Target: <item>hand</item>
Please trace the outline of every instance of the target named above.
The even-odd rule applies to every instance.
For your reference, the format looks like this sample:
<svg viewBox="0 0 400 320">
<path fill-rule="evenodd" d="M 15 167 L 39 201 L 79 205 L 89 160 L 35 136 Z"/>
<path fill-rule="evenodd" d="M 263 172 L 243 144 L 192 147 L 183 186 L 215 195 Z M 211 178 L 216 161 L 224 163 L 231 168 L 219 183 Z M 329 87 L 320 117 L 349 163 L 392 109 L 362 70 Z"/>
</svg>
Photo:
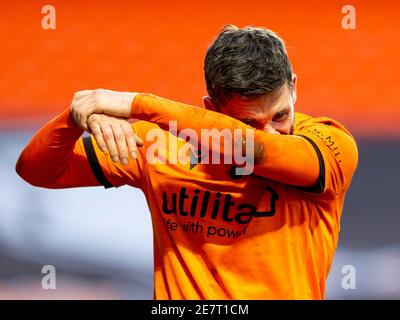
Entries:
<svg viewBox="0 0 400 320">
<path fill-rule="evenodd" d="M 89 116 L 94 113 L 101 114 L 105 114 L 129 119 L 131 116 L 131 108 L 133 100 L 137 93 L 122 92 L 100 89 L 90 90 L 79 91 L 75 93 L 71 105 L 71 112 L 75 122 L 78 126 L 88 131 L 87 122 Z"/>
<path fill-rule="evenodd" d="M 87 126 L 89 130 L 94 136 L 99 148 L 104 152 L 109 152 L 111 159 L 115 162 L 120 162 L 124 165 L 127 165 L 129 156 L 133 159 L 137 159 L 137 146 L 143 146 L 143 140 L 136 135 L 131 125 L 126 119 L 100 114 L 93 114 L 88 117 Z"/>
</svg>

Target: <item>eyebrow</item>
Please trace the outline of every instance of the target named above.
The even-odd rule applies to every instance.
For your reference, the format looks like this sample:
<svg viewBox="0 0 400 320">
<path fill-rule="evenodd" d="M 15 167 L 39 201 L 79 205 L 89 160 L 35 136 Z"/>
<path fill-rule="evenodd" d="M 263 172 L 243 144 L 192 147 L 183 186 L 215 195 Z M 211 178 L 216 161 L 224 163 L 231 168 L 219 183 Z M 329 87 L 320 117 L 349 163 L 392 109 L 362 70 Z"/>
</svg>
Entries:
<svg viewBox="0 0 400 320">
<path fill-rule="evenodd" d="M 286 107 L 276 113 L 273 117 L 273 118 L 282 116 L 283 115 L 288 114 L 290 111 L 290 107 Z M 247 124 L 248 123 L 253 121 L 257 121 L 257 119 L 253 118 L 244 118 L 239 120 Z"/>
<path fill-rule="evenodd" d="M 286 114 L 290 112 L 290 108 L 289 107 L 285 107 L 285 108 L 277 112 L 274 116 L 274 118 L 278 116 L 278 117 Z"/>
</svg>

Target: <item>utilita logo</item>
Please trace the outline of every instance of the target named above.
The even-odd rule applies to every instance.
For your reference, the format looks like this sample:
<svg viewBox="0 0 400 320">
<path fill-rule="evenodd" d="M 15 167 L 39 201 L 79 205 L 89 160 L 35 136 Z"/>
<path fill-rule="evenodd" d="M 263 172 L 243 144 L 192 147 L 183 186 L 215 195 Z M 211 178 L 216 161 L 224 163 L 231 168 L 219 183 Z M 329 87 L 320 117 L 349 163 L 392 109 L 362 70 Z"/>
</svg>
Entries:
<svg viewBox="0 0 400 320">
<path fill-rule="evenodd" d="M 280 198 L 272 187 L 268 186 L 265 190 L 270 193 L 269 211 L 257 211 L 256 206 L 249 203 L 235 203 L 232 199 L 232 194 L 217 192 L 213 193 L 207 190 L 203 191 L 196 189 L 190 195 L 185 187 L 181 188 L 179 193 L 174 192 L 169 194 L 163 191 L 162 198 L 162 210 L 165 215 L 179 215 L 185 217 L 199 217 L 204 218 L 208 217 L 212 220 L 221 219 L 226 222 L 235 222 L 239 224 L 246 224 L 254 217 L 270 217 L 275 215 L 276 209 L 276 201 Z"/>
</svg>

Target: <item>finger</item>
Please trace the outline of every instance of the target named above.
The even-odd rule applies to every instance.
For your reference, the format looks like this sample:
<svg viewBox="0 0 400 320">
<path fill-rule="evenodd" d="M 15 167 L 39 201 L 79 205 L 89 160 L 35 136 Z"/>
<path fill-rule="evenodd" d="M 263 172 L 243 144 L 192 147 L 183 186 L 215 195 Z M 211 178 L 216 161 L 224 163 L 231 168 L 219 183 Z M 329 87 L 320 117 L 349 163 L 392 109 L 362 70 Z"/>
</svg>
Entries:
<svg viewBox="0 0 400 320">
<path fill-rule="evenodd" d="M 71 106 L 71 113 L 76 124 L 81 128 L 89 132 L 89 130 L 87 126 L 87 116 L 75 108 L 72 108 Z"/>
<path fill-rule="evenodd" d="M 136 144 L 137 146 L 142 147 L 144 144 L 144 142 L 133 130 L 134 134 L 134 135 L 136 139 Z"/>
<path fill-rule="evenodd" d="M 106 143 L 103 137 L 103 132 L 102 134 L 101 128 L 98 122 L 96 122 L 92 121 L 94 122 L 89 122 L 89 128 L 94 136 L 97 143 L 97 144 L 102 151 L 102 152 L 107 153 L 108 151 Z"/>
<path fill-rule="evenodd" d="M 86 131 L 90 132 L 90 131 L 87 125 L 87 116 L 84 114 L 79 114 L 79 126 L 85 130 Z"/>
<path fill-rule="evenodd" d="M 116 144 L 112 127 L 108 123 L 104 122 L 103 121 L 100 125 L 103 136 L 104 139 L 111 158 L 114 162 L 119 162 L 118 149 Z"/>
<path fill-rule="evenodd" d="M 85 99 L 89 97 L 89 95 L 88 94 L 84 95 L 76 96 L 74 95 L 73 99 L 73 103 L 76 104 L 81 102 Z"/>
<path fill-rule="evenodd" d="M 119 154 L 119 158 L 121 162 L 123 165 L 127 165 L 129 156 L 128 152 L 128 148 L 125 134 L 123 130 L 120 122 L 111 125 L 118 150 Z"/>
<path fill-rule="evenodd" d="M 126 140 L 128 146 L 128 150 L 129 154 L 134 161 L 137 157 L 137 144 L 136 135 L 133 130 L 131 126 L 127 121 L 126 123 L 122 124 L 122 128 L 124 132 L 126 139 Z"/>
<path fill-rule="evenodd" d="M 71 110 L 74 116 L 75 121 L 80 127 L 86 129 L 84 130 L 88 130 L 87 123 L 88 119 L 92 114 L 97 113 L 101 113 L 98 107 L 97 101 L 93 101 L 93 99 L 89 97 L 91 96 L 85 96 L 78 99 L 79 100 L 74 100 L 71 105 Z"/>
</svg>

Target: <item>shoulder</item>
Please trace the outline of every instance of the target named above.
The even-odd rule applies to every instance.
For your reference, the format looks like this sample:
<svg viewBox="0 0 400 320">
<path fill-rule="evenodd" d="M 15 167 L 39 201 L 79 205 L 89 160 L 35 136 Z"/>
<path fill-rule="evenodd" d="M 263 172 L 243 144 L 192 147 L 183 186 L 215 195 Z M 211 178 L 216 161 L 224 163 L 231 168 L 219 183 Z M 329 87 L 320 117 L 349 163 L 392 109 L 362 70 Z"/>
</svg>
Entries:
<svg viewBox="0 0 400 320">
<path fill-rule="evenodd" d="M 304 113 L 296 112 L 295 114 L 295 118 L 294 133 L 296 133 L 296 131 L 300 131 L 308 127 L 321 126 L 329 127 L 338 129 L 338 130 L 342 131 L 354 140 L 354 139 L 349 130 L 342 124 L 338 121 L 331 118 L 322 116 L 323 117 L 313 117 Z"/>
<path fill-rule="evenodd" d="M 348 129 L 338 121 L 328 117 L 314 117 L 301 113 L 296 113 L 296 115 L 293 135 L 301 136 L 312 142 L 317 150 L 321 155 L 321 159 L 323 159 L 326 169 L 336 175 L 336 181 L 342 180 L 344 186 L 348 186 L 350 182 L 358 163 L 358 151 L 356 141 Z"/>
<path fill-rule="evenodd" d="M 333 138 L 336 137 L 343 141 L 344 143 L 348 143 L 350 147 L 356 148 L 356 142 L 354 138 L 348 129 L 342 124 L 338 121 L 328 117 L 313 117 L 309 115 L 303 113 L 295 112 L 295 119 L 294 130 L 293 134 L 298 135 L 302 135 L 306 134 L 317 138 L 325 143 L 331 143 Z"/>
</svg>

